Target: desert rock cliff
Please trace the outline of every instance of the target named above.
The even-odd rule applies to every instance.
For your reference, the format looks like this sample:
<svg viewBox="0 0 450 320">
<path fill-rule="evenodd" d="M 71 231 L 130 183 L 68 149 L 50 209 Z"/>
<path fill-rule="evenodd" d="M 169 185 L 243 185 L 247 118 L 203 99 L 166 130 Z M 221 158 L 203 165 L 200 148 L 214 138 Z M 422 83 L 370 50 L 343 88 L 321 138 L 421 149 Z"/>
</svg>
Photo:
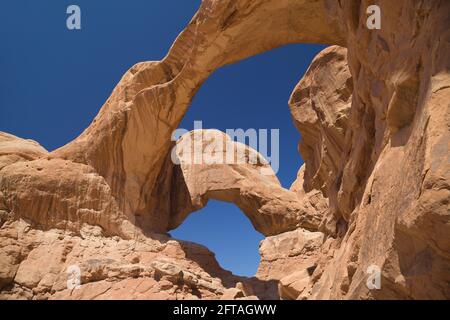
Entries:
<svg viewBox="0 0 450 320">
<path fill-rule="evenodd" d="M 201 7 L 162 61 L 137 63 L 125 74 L 88 128 L 75 140 L 50 153 L 35 142 L 0 132 L 0 299 L 278 299 L 450 299 L 450 162 L 449 158 L 450 124 L 450 1 L 378 0 L 383 15 L 380 31 L 366 28 L 366 9 L 371 3 L 365 0 L 203 0 Z M 174 144 L 171 139 L 198 89 L 211 73 L 223 66 L 289 43 L 318 43 L 330 45 L 315 58 L 288 100 L 294 124 L 303 136 L 298 148 L 305 162 L 290 190 L 284 189 L 263 158 L 251 164 L 219 165 L 191 165 L 183 156 L 191 153 L 189 141 L 196 138 L 195 132 L 187 133 Z M 255 278 L 238 277 L 221 268 L 210 251 L 199 245 L 171 238 L 167 233 L 181 224 L 188 215 L 206 205 L 209 199 L 233 202 L 247 215 L 255 228 L 267 237 L 260 244 L 261 263 Z M 373 265 L 381 269 L 381 289 L 368 289 L 367 272 Z M 200 153 L 217 140 L 223 140 L 224 134 L 216 130 L 204 130 L 197 133 L 205 137 Z M 71 266 L 78 266 L 81 276 L 79 289 L 71 289 L 67 282 Z M 252 148 L 227 141 L 248 156 L 261 157 Z M 181 163 L 175 164 L 170 157 L 174 147 Z"/>
</svg>

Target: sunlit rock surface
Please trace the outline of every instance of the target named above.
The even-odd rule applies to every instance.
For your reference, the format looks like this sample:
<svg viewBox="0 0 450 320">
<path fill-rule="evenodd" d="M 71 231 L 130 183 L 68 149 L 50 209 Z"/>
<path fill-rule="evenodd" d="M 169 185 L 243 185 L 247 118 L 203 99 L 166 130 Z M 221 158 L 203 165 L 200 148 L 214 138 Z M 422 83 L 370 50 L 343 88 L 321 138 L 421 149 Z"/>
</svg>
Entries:
<svg viewBox="0 0 450 320">
<path fill-rule="evenodd" d="M 256 299 L 450 299 L 450 290 L 449 137 L 450 60 L 450 1 L 377 1 L 383 13 L 381 30 L 369 30 L 366 25 L 368 1 L 258 0 L 204 0 L 199 10 L 162 61 L 138 63 L 125 74 L 90 126 L 78 138 L 61 148 L 49 153 L 37 143 L 0 133 L 0 299 L 53 299 Z M 293 119 L 303 138 L 299 148 L 305 162 L 290 190 L 282 189 L 274 174 L 261 174 L 259 168 L 265 164 L 192 166 L 182 161 L 179 166 L 171 161 L 172 133 L 178 126 L 196 92 L 211 73 L 222 66 L 289 43 L 318 43 L 332 45 L 316 57 L 288 100 Z M 211 252 L 204 247 L 170 238 L 166 233 L 181 223 L 188 214 L 206 205 L 209 198 L 235 202 L 250 219 L 256 229 L 268 236 L 260 245 L 261 263 L 255 278 L 237 277 L 220 267 Z M 381 268 L 381 288 L 371 291 L 366 284 L 370 265 Z M 68 274 L 74 265 L 80 273 Z M 213 131 L 213 140 L 223 133 Z M 176 144 L 183 150 L 183 138 Z M 70 287 L 79 280 L 79 289 Z"/>
</svg>

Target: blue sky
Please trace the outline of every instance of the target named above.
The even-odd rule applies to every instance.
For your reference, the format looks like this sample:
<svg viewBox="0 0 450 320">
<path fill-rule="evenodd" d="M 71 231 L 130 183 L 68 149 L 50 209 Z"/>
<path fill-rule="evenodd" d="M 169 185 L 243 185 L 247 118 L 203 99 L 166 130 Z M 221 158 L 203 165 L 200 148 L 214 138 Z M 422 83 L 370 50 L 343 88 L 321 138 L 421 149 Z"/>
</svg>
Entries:
<svg viewBox="0 0 450 320">
<path fill-rule="evenodd" d="M 173 41 L 197 10 L 201 0 L 129 0 L 125 1 L 95 0 L 9 0 L 2 3 L 0 14 L 0 71 L 0 130 L 22 137 L 36 140 L 49 150 L 62 146 L 80 134 L 90 123 L 121 77 L 128 68 L 139 61 L 158 60 L 163 58 Z M 194 120 L 202 120 L 204 128 L 231 129 L 280 129 L 280 169 L 277 176 L 285 187 L 290 186 L 302 161 L 297 151 L 297 146 L 300 136 L 292 122 L 287 104 L 290 93 L 306 70 L 312 59 L 324 47 L 315 45 L 289 45 L 220 69 L 207 80 L 195 98 L 191 107 L 181 125 L 182 128 L 192 129 Z M 246 217 L 232 204 L 211 201 L 205 209 L 191 215 L 181 227 L 170 233 L 175 237 L 204 244 L 213 251 L 222 266 L 240 275 L 253 275 L 259 262 L 258 245 L 263 236 L 255 231 Z M 82 30 L 70 31 L 66 28 L 66 8 L 72 4 L 80 5 L 82 15 Z"/>
</svg>

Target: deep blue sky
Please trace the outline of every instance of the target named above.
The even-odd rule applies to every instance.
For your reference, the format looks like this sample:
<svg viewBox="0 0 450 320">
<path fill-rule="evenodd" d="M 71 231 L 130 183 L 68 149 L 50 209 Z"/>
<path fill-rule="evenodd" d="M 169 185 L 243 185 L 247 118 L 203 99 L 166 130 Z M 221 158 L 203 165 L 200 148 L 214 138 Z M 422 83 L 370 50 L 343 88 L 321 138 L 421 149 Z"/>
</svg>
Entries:
<svg viewBox="0 0 450 320">
<path fill-rule="evenodd" d="M 163 58 L 173 41 L 197 10 L 201 0 L 94 0 L 11 0 L 2 2 L 0 13 L 0 130 L 22 137 L 36 140 L 49 150 L 62 146 L 80 134 L 90 123 L 125 71 L 136 62 Z M 219 70 L 206 82 L 197 95 L 181 127 L 191 130 L 194 120 L 202 120 L 204 128 L 280 129 L 280 169 L 278 176 L 282 184 L 287 187 L 291 184 L 302 161 L 297 151 L 297 144 L 300 137 L 292 123 L 287 104 L 290 93 L 305 71 L 312 59 L 323 47 L 314 45 L 290 45 L 246 60 Z M 258 244 L 263 237 L 254 230 L 248 220 L 235 205 L 211 201 L 205 209 L 191 215 L 182 226 L 171 233 L 175 237 L 204 244 L 214 252 L 222 266 L 240 275 L 254 275 L 259 261 Z M 70 31 L 66 28 L 66 8 L 71 4 L 80 5 L 82 14 L 82 30 Z"/>
</svg>

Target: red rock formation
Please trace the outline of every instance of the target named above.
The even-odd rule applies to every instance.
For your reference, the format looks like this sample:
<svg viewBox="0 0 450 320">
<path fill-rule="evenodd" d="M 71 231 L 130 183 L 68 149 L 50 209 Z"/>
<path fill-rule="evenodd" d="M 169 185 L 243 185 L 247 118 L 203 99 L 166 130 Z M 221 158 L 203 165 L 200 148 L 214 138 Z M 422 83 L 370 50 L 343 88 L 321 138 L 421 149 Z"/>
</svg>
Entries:
<svg viewBox="0 0 450 320">
<path fill-rule="evenodd" d="M 92 123 L 81 136 L 50 154 L 36 143 L 0 133 L 0 298 L 75 299 L 120 298 L 277 298 L 276 286 L 284 299 L 420 299 L 448 299 L 450 275 L 449 153 L 450 41 L 450 1 L 378 1 L 382 12 L 382 29 L 369 31 L 364 22 L 369 1 L 343 0 L 306 1 L 286 0 L 204 0 L 199 10 L 162 61 L 138 63 L 126 73 Z M 303 42 L 324 43 L 334 45 L 319 54 L 291 96 L 290 105 L 294 120 L 303 137 L 300 148 L 305 163 L 290 191 L 280 187 L 274 175 L 264 176 L 251 166 L 178 166 L 170 162 L 171 134 L 183 117 L 193 96 L 206 78 L 219 67 L 285 44 Z M 174 240 L 163 233 L 178 225 L 191 212 L 206 204 L 210 198 L 236 202 L 251 219 L 257 229 L 270 236 L 261 243 L 262 260 L 256 278 L 238 278 L 221 269 L 210 252 L 201 246 Z M 367 288 L 368 269 L 372 264 L 381 268 L 381 289 L 375 290 Z M 75 290 L 68 289 L 66 270 L 73 264 L 80 269 L 81 287 Z M 218 183 L 214 179 L 218 174 L 227 177 Z"/>
<path fill-rule="evenodd" d="M 228 135 L 217 130 L 196 130 L 183 135 L 176 145 L 176 152 L 180 161 L 183 180 L 189 194 L 189 201 L 197 211 L 205 206 L 210 198 L 235 203 L 249 218 L 256 230 L 267 236 L 277 234 L 300 227 L 317 230 L 321 217 L 316 215 L 307 205 L 298 201 L 295 193 L 282 187 L 272 169 L 263 156 L 244 144 L 232 141 Z M 189 212 L 183 209 L 181 215 L 177 212 L 170 214 L 174 217 L 170 226 L 174 228 L 183 222 Z M 195 156 L 200 155 L 204 158 L 201 164 L 195 164 Z M 196 144 L 200 146 L 197 151 Z M 211 163 L 207 163 L 209 157 Z M 227 163 L 227 159 L 232 160 Z"/>
</svg>

